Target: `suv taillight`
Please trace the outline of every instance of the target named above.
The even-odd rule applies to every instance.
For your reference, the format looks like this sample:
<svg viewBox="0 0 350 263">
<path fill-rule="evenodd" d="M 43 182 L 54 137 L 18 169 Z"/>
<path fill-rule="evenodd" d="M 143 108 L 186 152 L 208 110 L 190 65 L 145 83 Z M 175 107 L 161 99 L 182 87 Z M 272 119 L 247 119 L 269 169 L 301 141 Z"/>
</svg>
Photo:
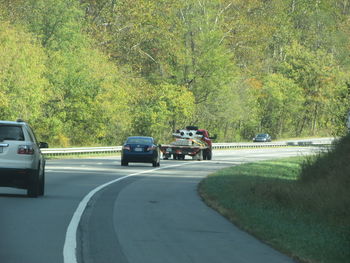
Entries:
<svg viewBox="0 0 350 263">
<path fill-rule="evenodd" d="M 34 148 L 30 145 L 20 145 L 19 144 L 17 153 L 20 154 L 26 154 L 30 155 L 34 154 Z"/>
</svg>

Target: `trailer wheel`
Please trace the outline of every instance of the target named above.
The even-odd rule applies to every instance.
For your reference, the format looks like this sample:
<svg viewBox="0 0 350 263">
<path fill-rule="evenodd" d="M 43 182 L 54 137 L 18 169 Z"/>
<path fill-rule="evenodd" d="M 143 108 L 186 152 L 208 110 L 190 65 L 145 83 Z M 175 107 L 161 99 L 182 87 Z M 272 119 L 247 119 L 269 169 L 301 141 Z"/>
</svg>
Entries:
<svg viewBox="0 0 350 263">
<path fill-rule="evenodd" d="M 211 160 L 212 158 L 212 151 L 208 149 L 209 150 L 205 150 L 203 153 L 203 159 L 206 160 Z"/>
<path fill-rule="evenodd" d="M 207 160 L 211 160 L 212 158 L 212 152 L 210 149 L 207 154 Z"/>
<path fill-rule="evenodd" d="M 197 154 L 197 160 L 199 161 L 203 160 L 203 150 L 200 150 Z"/>
<path fill-rule="evenodd" d="M 203 152 L 203 160 L 207 160 L 208 156 L 208 151 L 206 150 L 204 151 Z"/>
</svg>

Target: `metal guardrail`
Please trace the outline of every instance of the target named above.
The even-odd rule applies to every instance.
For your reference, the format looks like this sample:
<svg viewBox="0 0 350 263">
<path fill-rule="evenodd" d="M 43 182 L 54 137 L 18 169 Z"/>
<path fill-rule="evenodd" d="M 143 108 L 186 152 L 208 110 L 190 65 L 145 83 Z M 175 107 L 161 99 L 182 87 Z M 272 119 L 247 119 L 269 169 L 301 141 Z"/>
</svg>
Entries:
<svg viewBox="0 0 350 263">
<path fill-rule="evenodd" d="M 309 140 L 289 141 L 271 142 L 261 143 L 213 143 L 213 149 L 219 149 L 242 148 L 251 148 L 274 147 L 303 146 L 325 146 L 330 145 L 334 142 L 334 138 L 327 138 L 325 139 L 315 139 Z M 54 156 L 67 155 L 73 155 L 96 154 L 110 154 L 117 153 L 121 152 L 122 146 L 113 146 L 111 147 L 87 147 L 65 148 L 54 148 L 40 149 L 44 155 Z"/>
<path fill-rule="evenodd" d="M 57 156 L 58 155 L 75 155 L 82 154 L 80 155 L 87 154 L 95 154 L 112 153 L 116 153 L 121 152 L 122 146 L 114 146 L 110 147 L 86 147 L 66 148 L 45 148 L 41 149 L 42 153 L 45 155 Z"/>
<path fill-rule="evenodd" d="M 213 143 L 213 149 L 234 148 L 251 148 L 272 147 L 277 147 L 298 146 L 317 146 L 332 145 L 334 141 L 334 138 L 325 138 L 323 139 L 299 140 L 293 141 L 284 141 L 272 142 L 250 143 Z"/>
<path fill-rule="evenodd" d="M 264 143 L 214 143 L 213 145 L 213 149 L 217 149 L 234 148 L 253 148 L 270 147 L 286 147 L 287 145 L 287 144 L 283 142 L 279 142 L 273 143 L 268 142 Z"/>
</svg>

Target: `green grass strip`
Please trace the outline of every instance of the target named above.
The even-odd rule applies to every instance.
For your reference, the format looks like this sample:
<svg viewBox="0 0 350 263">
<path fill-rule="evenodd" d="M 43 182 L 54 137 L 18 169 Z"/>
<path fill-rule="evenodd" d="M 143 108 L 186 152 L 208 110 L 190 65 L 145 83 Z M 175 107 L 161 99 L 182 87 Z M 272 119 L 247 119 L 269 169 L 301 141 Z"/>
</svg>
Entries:
<svg viewBox="0 0 350 263">
<path fill-rule="evenodd" d="M 330 263 L 347 262 L 350 258 L 350 223 L 348 219 L 338 215 L 345 214 L 340 211 L 332 211 L 332 204 L 324 201 L 321 193 L 325 191 L 324 189 L 310 189 L 315 186 L 311 184 L 305 185 L 298 180 L 300 165 L 304 160 L 299 157 L 245 164 L 221 170 L 209 176 L 200 183 L 199 192 L 205 202 L 240 227 L 266 243 L 288 255 L 303 262 L 319 262 Z"/>
</svg>

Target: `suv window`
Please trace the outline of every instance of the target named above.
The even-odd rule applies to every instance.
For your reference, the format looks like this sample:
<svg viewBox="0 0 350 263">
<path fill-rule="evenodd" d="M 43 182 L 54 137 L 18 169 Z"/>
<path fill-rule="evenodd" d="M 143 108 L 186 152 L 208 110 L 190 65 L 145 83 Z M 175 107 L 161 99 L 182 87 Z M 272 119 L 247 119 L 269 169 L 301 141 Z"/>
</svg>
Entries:
<svg viewBox="0 0 350 263">
<path fill-rule="evenodd" d="M 29 136 L 32 142 L 38 143 L 37 142 L 37 141 L 34 133 L 30 127 L 28 125 L 27 127 L 27 131 L 28 129 Z"/>
<path fill-rule="evenodd" d="M 23 131 L 21 126 L 7 125 L 0 125 L 0 141 L 7 140 L 13 140 L 20 141 L 24 141 L 24 136 Z"/>
</svg>

